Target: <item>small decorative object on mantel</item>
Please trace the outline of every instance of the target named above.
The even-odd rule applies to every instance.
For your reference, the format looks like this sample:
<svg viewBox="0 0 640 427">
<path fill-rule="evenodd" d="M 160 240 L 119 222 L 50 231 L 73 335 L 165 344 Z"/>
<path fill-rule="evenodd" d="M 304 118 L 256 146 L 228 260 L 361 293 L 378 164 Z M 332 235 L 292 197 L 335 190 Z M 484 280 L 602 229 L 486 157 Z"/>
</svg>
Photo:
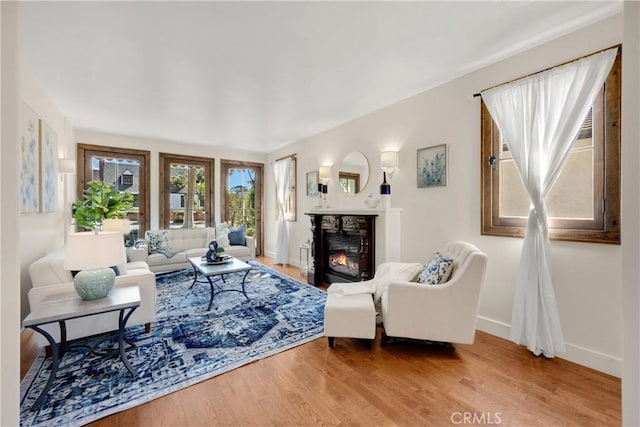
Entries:
<svg viewBox="0 0 640 427">
<path fill-rule="evenodd" d="M 327 208 L 329 207 L 327 201 L 328 186 L 327 184 L 323 184 L 322 189 L 323 200 L 322 201 L 322 206 L 323 208 Z"/>
<path fill-rule="evenodd" d="M 364 203 L 366 207 L 372 209 L 376 208 L 379 204 L 380 203 L 380 199 L 378 198 L 373 198 L 373 194 L 369 194 L 365 200 Z"/>
<path fill-rule="evenodd" d="M 381 197 L 383 200 L 383 205 L 386 209 L 390 209 L 391 188 L 390 184 L 387 183 L 386 176 L 386 171 L 383 171 L 383 182 L 380 186 L 380 191 Z"/>
<path fill-rule="evenodd" d="M 323 185 L 322 183 L 318 183 L 317 186 L 318 201 L 318 205 L 314 208 L 318 209 L 322 209 L 323 207 Z"/>
</svg>

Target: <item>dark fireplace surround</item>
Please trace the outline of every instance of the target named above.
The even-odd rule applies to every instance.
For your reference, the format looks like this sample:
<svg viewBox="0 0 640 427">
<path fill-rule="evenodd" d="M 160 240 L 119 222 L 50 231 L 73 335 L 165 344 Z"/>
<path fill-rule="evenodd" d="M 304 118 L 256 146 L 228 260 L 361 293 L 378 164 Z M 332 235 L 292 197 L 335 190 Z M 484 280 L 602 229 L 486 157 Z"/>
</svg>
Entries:
<svg viewBox="0 0 640 427">
<path fill-rule="evenodd" d="M 309 213 L 311 223 L 311 228 L 313 239 L 311 247 L 313 270 L 308 276 L 308 283 L 318 286 L 323 283 L 346 282 L 354 282 L 371 279 L 374 274 L 375 246 L 375 219 L 377 215 L 368 215 Z"/>
</svg>

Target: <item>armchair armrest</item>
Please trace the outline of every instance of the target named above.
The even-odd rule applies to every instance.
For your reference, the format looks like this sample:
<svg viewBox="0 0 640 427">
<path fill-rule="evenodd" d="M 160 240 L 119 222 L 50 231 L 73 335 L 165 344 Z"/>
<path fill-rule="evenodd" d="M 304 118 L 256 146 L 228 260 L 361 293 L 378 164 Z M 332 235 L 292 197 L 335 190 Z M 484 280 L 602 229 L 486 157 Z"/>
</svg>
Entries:
<svg viewBox="0 0 640 427">
<path fill-rule="evenodd" d="M 126 247 L 127 258 L 128 262 L 132 262 L 141 261 L 146 262 L 148 257 L 148 248 L 145 244 L 138 247 Z"/>
<path fill-rule="evenodd" d="M 246 241 L 246 245 L 250 252 L 250 259 L 255 259 L 255 255 L 256 251 L 255 246 L 255 239 L 254 237 L 246 236 L 245 241 Z"/>
</svg>

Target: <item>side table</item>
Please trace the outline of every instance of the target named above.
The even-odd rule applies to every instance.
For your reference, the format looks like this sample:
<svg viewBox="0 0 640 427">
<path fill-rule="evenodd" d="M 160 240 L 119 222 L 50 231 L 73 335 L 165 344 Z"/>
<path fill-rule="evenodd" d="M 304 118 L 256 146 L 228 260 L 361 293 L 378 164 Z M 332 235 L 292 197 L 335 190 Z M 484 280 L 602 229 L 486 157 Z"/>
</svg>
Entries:
<svg viewBox="0 0 640 427">
<path fill-rule="evenodd" d="M 42 403 L 55 378 L 59 363 L 66 350 L 66 321 L 71 319 L 90 316 L 113 311 L 119 311 L 118 331 L 118 347 L 120 358 L 132 376 L 136 376 L 137 372 L 127 359 L 124 346 L 125 341 L 132 344 L 124 338 L 124 331 L 126 323 L 133 312 L 140 304 L 140 292 L 138 286 L 127 286 L 119 288 L 113 288 L 106 297 L 93 300 L 84 300 L 74 293 L 66 292 L 56 295 L 52 295 L 50 300 L 39 311 L 30 313 L 23 321 L 23 327 L 28 327 L 43 335 L 50 344 L 52 352 L 52 367 L 48 381 L 34 404 L 33 408 L 37 409 Z M 60 344 L 56 343 L 52 336 L 38 326 L 58 322 L 60 329 Z"/>
</svg>

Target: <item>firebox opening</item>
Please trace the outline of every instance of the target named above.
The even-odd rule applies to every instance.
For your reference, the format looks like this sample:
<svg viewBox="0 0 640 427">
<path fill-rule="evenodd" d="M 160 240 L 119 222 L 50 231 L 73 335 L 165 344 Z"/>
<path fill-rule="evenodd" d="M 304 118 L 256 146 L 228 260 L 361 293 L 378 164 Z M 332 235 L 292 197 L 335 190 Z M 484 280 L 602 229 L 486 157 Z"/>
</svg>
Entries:
<svg viewBox="0 0 640 427">
<path fill-rule="evenodd" d="M 354 254 L 343 251 L 338 251 L 329 254 L 328 265 L 330 269 L 336 272 L 352 276 L 357 277 L 359 273 L 358 253 Z"/>
<path fill-rule="evenodd" d="M 327 273 L 335 273 L 350 280 L 359 280 L 360 274 L 359 256 L 360 252 L 360 240 L 357 236 L 337 235 L 328 235 L 326 240 L 328 245 L 327 258 Z"/>
</svg>

